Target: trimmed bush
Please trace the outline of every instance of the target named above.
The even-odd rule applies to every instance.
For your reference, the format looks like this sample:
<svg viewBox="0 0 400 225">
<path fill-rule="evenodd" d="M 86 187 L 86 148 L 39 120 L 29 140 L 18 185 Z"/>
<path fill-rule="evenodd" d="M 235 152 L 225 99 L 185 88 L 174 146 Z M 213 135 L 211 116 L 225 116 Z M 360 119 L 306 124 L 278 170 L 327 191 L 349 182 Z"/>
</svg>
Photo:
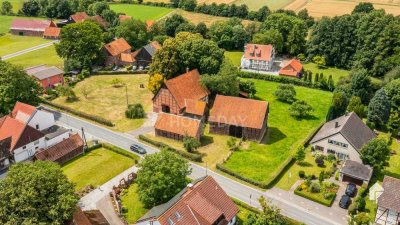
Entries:
<svg viewBox="0 0 400 225">
<path fill-rule="evenodd" d="M 312 183 L 310 186 L 310 192 L 313 193 L 320 193 L 321 189 L 321 186 L 317 183 Z"/>
<path fill-rule="evenodd" d="M 147 72 L 147 70 L 142 70 L 138 71 L 99 71 L 95 72 L 95 74 L 91 76 L 102 75 L 122 75 L 127 74 L 125 75 L 132 74 L 146 74 Z"/>
<path fill-rule="evenodd" d="M 166 144 L 158 141 L 153 140 L 143 135 L 139 135 L 139 140 L 141 140 L 150 144 L 158 148 L 164 149 L 178 154 L 183 157 L 188 159 L 192 161 L 201 162 L 202 160 L 202 156 L 199 154 L 190 153 L 188 152 L 173 148 Z"/>
<path fill-rule="evenodd" d="M 298 173 L 300 178 L 304 179 L 305 177 L 305 172 L 301 170 L 302 171 L 298 171 L 300 172 Z"/>
<path fill-rule="evenodd" d="M 189 136 L 185 136 L 183 140 L 183 145 L 186 150 L 191 153 L 196 150 L 201 146 L 201 143 L 194 138 Z"/>
<path fill-rule="evenodd" d="M 137 104 L 131 105 L 130 104 L 125 112 L 125 116 L 130 119 L 138 119 L 146 117 L 144 116 L 146 115 L 142 105 L 138 103 Z"/>
<path fill-rule="evenodd" d="M 94 115 L 89 114 L 84 112 L 78 111 L 74 109 L 58 104 L 42 99 L 42 102 L 57 109 L 67 112 L 72 114 L 86 119 L 91 120 L 98 123 L 108 126 L 113 127 L 114 125 L 111 121 L 101 117 Z"/>
</svg>

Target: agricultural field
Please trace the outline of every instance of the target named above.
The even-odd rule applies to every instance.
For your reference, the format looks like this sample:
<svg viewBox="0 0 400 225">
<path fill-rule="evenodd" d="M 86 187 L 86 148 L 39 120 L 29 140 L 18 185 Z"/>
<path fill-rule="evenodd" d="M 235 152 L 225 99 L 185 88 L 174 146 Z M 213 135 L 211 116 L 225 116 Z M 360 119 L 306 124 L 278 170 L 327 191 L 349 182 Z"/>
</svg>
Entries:
<svg viewBox="0 0 400 225">
<path fill-rule="evenodd" d="M 0 36 L 0 56 L 2 56 L 13 53 L 36 46 L 42 44 L 50 42 L 50 40 L 43 39 L 42 37 L 17 36 L 16 35 L 6 34 L 7 35 Z"/>
<path fill-rule="evenodd" d="M 311 16 L 318 18 L 325 16 L 329 16 L 331 17 L 339 15 L 348 14 L 352 11 L 357 4 L 363 1 L 353 0 L 294 0 L 293 2 L 285 6 L 284 8 L 289 10 L 293 10 L 297 12 L 302 9 L 306 8 Z M 369 2 L 373 3 L 375 8 L 380 9 L 384 9 L 388 13 L 396 15 L 400 15 L 400 1 L 398 0 L 390 1 L 392 0 L 370 0 L 364 2 Z"/>
<path fill-rule="evenodd" d="M 203 22 L 208 26 L 217 21 L 222 21 L 230 19 L 227 17 L 223 17 L 215 16 L 199 13 L 185 11 L 180 9 L 176 9 L 173 13 L 178 14 L 182 16 L 192 23 L 197 24 L 201 22 Z M 246 25 L 253 21 L 246 20 L 242 20 L 243 25 Z"/>
<path fill-rule="evenodd" d="M 19 9 L 21 9 L 24 2 L 24 0 L 6 0 L 8 1 L 12 4 L 13 8 L 14 13 L 15 12 L 18 12 Z M 0 0 L 0 5 L 3 1 L 4 3 L 4 0 Z"/>
<path fill-rule="evenodd" d="M 275 10 L 283 8 L 287 5 L 291 3 L 294 0 L 236 0 L 234 3 L 237 5 L 245 4 L 246 5 L 249 7 L 249 10 L 257 10 L 262 7 L 266 5 L 272 10 Z"/>
<path fill-rule="evenodd" d="M 277 168 L 291 155 L 293 155 L 296 147 L 314 130 L 324 121 L 331 102 L 332 93 L 303 87 L 295 87 L 297 94 L 296 98 L 307 101 L 312 106 L 314 110 L 309 118 L 299 120 L 289 115 L 288 109 L 291 105 L 277 101 L 273 95 L 279 83 L 258 80 L 254 80 L 257 89 L 256 98 L 268 101 L 270 109 L 269 114 L 267 134 L 261 144 L 250 142 L 249 146 L 234 152 L 230 158 L 224 164 L 225 167 L 241 175 L 252 179 L 261 182 L 267 181 L 275 173 Z"/>
<path fill-rule="evenodd" d="M 49 66 L 56 66 L 60 68 L 63 68 L 63 61 L 57 54 L 54 46 L 50 46 L 37 50 L 18 56 L 8 59 L 5 61 L 15 64 L 19 65 L 24 68 L 38 65 L 43 64 L 45 64 Z"/>
<path fill-rule="evenodd" d="M 69 180 L 76 184 L 75 190 L 79 191 L 86 186 L 91 185 L 95 186 L 104 184 L 106 182 L 135 164 L 134 160 L 130 158 L 120 154 L 104 148 L 99 148 L 89 152 L 84 155 L 78 157 L 73 160 L 62 166 L 62 170 Z"/>
<path fill-rule="evenodd" d="M 139 75 L 108 75 L 92 76 L 78 83 L 73 89 L 78 99 L 78 100 L 71 102 L 66 102 L 64 97 L 60 97 L 52 101 L 82 112 L 89 112 L 97 116 L 110 120 L 116 124 L 112 129 L 123 132 L 133 130 L 139 127 L 144 123 L 145 119 L 127 119 L 125 116 L 125 111 L 127 107 L 126 93 L 128 96 L 128 100 L 129 104 L 141 103 L 147 113 L 150 111 L 152 106 L 151 99 L 153 94 L 146 88 L 140 88 L 140 84 L 146 85 L 148 81 L 148 74 L 141 74 Z M 127 85 L 127 89 L 124 87 L 113 87 L 112 81 L 116 79 L 120 80 L 123 83 Z"/>
<path fill-rule="evenodd" d="M 152 20 L 157 20 L 161 18 L 174 10 L 174 9 L 162 7 L 149 6 L 145 5 L 129 4 L 110 4 L 110 8 L 116 12 L 119 13 L 124 13 L 127 15 L 131 16 L 136 19 L 139 19 L 143 21 Z"/>
</svg>

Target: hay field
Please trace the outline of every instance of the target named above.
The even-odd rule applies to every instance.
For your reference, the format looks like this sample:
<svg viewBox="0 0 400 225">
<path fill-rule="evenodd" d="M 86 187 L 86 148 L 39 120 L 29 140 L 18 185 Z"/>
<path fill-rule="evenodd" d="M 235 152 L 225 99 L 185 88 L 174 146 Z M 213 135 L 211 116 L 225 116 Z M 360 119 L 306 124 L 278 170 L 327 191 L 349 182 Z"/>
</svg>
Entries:
<svg viewBox="0 0 400 225">
<path fill-rule="evenodd" d="M 311 16 L 318 18 L 325 16 L 331 16 L 331 17 L 339 15 L 347 14 L 351 13 L 355 6 L 362 1 L 356 0 L 343 1 L 341 0 L 296 0 L 283 8 L 293 10 L 297 12 L 302 9 L 306 8 Z M 384 9 L 388 13 L 396 15 L 400 15 L 400 0 L 370 0 L 369 2 L 373 3 L 376 9 Z"/>
<path fill-rule="evenodd" d="M 199 13 L 197 13 L 185 11 L 181 9 L 177 9 L 172 13 L 177 14 L 178 14 L 185 18 L 194 24 L 199 24 L 197 23 L 203 22 L 208 26 L 210 26 L 213 22 L 220 21 L 228 20 L 230 18 L 226 17 L 223 17 L 215 16 Z M 252 22 L 253 21 L 246 20 L 242 20 L 243 25 L 246 25 Z"/>
</svg>

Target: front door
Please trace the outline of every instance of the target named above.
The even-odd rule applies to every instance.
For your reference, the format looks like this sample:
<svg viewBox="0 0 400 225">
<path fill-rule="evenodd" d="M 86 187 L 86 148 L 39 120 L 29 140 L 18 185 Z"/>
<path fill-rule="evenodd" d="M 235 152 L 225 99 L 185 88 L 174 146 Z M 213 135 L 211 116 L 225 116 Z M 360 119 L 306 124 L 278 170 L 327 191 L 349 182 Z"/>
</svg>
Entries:
<svg viewBox="0 0 400 225">
<path fill-rule="evenodd" d="M 162 105 L 162 112 L 166 113 L 170 113 L 170 107 L 166 105 Z"/>
<path fill-rule="evenodd" d="M 229 125 L 229 135 L 234 137 L 241 138 L 242 136 L 243 128 L 239 126 L 235 126 L 231 125 L 230 127 Z"/>
</svg>

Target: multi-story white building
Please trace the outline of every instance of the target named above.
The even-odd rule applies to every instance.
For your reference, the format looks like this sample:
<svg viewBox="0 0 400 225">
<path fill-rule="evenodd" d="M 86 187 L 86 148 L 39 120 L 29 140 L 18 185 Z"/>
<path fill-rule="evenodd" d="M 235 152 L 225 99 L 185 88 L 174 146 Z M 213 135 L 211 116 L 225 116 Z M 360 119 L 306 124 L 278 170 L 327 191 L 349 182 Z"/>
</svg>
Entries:
<svg viewBox="0 0 400 225">
<path fill-rule="evenodd" d="M 272 70 L 273 65 L 275 57 L 275 50 L 273 46 L 271 45 L 249 44 L 246 44 L 245 46 L 243 55 L 241 59 L 241 69 L 246 69 L 260 71 L 268 71 Z"/>
<path fill-rule="evenodd" d="M 333 154 L 340 160 L 345 160 L 349 159 L 361 163 L 360 155 L 360 151 L 363 146 L 376 137 L 376 134 L 353 112 L 352 112 L 330 121 L 324 124 L 310 142 L 314 150 L 318 151 L 326 155 L 329 154 Z"/>
</svg>

